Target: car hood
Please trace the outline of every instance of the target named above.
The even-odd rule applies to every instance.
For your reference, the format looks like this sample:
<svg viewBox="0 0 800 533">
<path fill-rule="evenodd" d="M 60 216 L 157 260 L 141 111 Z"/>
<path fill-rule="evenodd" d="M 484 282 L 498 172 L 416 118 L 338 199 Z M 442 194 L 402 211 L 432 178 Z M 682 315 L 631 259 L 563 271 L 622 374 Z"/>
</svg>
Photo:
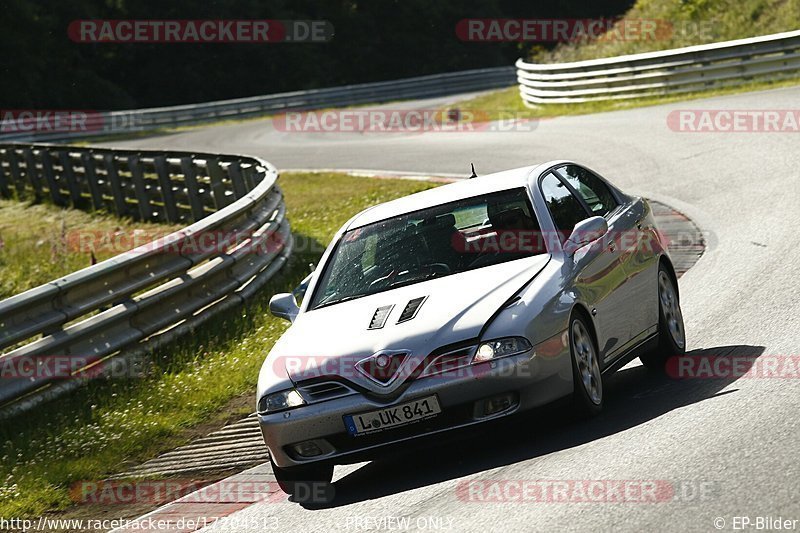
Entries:
<svg viewBox="0 0 800 533">
<path fill-rule="evenodd" d="M 546 253 L 421 282 L 301 313 L 273 348 L 267 360 L 277 374 L 287 375 L 295 382 L 327 375 L 341 377 L 378 393 L 389 393 L 393 387 L 375 382 L 354 369 L 355 363 L 379 352 L 403 352 L 408 354 L 402 364 L 405 370 L 413 370 L 431 351 L 446 345 L 477 338 L 483 328 L 499 308 L 544 268 L 550 258 Z M 425 297 L 413 319 L 398 323 L 399 317 L 410 300 Z M 385 306 L 393 306 L 383 326 L 377 329 L 368 329 L 377 309 Z"/>
</svg>

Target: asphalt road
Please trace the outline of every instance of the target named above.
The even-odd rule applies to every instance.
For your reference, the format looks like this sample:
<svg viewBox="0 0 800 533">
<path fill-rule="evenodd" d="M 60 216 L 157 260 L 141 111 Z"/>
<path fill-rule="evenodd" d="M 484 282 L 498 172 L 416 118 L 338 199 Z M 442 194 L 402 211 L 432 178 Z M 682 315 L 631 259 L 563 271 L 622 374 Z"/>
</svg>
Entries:
<svg viewBox="0 0 800 533">
<path fill-rule="evenodd" d="M 680 380 L 654 377 L 633 363 L 607 381 L 605 412 L 589 422 L 566 421 L 561 414 L 542 414 L 472 433 L 463 438 L 394 460 L 338 468 L 335 501 L 321 509 L 288 502 L 255 504 L 231 516 L 271 519 L 279 531 L 402 530 L 405 517 L 413 529 L 461 531 L 664 531 L 716 531 L 715 524 L 732 531 L 736 516 L 800 518 L 800 380 L 760 377 Z M 553 159 L 573 159 L 592 167 L 627 191 L 647 195 L 683 211 L 710 235 L 707 253 L 679 282 L 690 350 L 713 355 L 760 355 L 758 362 L 800 354 L 800 253 L 796 250 L 800 239 L 800 135 L 789 133 L 676 133 L 667 128 L 667 114 L 674 109 L 797 109 L 800 88 L 789 88 L 624 111 L 542 121 L 533 131 L 405 134 L 306 134 L 278 132 L 265 120 L 206 128 L 112 145 L 247 153 L 262 156 L 282 168 L 350 168 L 467 174 L 472 161 L 480 174 Z M 673 498 L 655 503 L 475 502 L 459 497 L 457 487 L 474 480 L 661 480 L 681 489 Z M 705 488 L 702 497 L 691 489 Z"/>
</svg>

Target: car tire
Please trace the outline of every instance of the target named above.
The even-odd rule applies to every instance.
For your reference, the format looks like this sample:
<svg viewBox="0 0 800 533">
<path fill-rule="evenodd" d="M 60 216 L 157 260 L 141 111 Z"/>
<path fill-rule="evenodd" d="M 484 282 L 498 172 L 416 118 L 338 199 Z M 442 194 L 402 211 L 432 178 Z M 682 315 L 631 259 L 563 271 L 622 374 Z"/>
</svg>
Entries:
<svg viewBox="0 0 800 533">
<path fill-rule="evenodd" d="M 667 360 L 671 357 L 685 354 L 686 348 L 686 342 L 684 325 L 677 287 L 672 277 L 664 265 L 660 264 L 658 274 L 658 304 L 659 308 L 658 345 L 653 351 L 643 354 L 640 358 L 643 365 L 649 369 L 660 372 L 664 371 Z"/>
<path fill-rule="evenodd" d="M 333 476 L 333 465 L 322 463 L 282 468 L 276 465 L 270 456 L 271 465 L 277 484 L 284 493 L 306 500 L 323 497 L 328 501 L 331 497 L 331 483 Z"/>
<path fill-rule="evenodd" d="M 599 360 L 597 346 L 586 318 L 581 313 L 577 312 L 571 316 L 569 328 L 569 340 L 573 374 L 573 392 L 572 401 L 573 411 L 580 417 L 592 416 L 597 414 L 603 409 L 603 380 Z"/>
</svg>

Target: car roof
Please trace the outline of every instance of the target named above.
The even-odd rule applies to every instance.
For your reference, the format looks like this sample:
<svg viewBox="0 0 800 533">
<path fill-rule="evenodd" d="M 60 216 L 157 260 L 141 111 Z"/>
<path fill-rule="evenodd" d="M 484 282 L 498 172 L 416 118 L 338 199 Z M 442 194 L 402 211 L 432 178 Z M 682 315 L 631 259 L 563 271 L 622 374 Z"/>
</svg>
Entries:
<svg viewBox="0 0 800 533">
<path fill-rule="evenodd" d="M 541 167 L 550 167 L 551 163 L 543 165 L 533 165 L 504 171 L 464 180 L 433 188 L 403 197 L 366 209 L 351 219 L 347 229 L 360 227 L 415 211 L 463 199 L 528 185 L 531 173 Z"/>
</svg>

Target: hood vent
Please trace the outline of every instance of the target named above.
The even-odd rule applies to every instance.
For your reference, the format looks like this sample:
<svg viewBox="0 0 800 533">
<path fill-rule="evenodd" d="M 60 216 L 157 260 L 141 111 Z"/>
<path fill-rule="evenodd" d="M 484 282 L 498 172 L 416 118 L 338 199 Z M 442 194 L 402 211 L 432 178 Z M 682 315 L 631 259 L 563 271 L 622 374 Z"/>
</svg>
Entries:
<svg viewBox="0 0 800 533">
<path fill-rule="evenodd" d="M 384 306 L 377 308 L 371 319 L 368 329 L 378 329 L 383 328 L 390 313 L 394 306 L 394 303 L 393 305 Z"/>
<path fill-rule="evenodd" d="M 424 302 L 427 297 L 421 297 L 410 300 L 407 304 L 400 315 L 397 323 L 401 323 L 413 319 L 416 315 L 419 309 Z"/>
</svg>

